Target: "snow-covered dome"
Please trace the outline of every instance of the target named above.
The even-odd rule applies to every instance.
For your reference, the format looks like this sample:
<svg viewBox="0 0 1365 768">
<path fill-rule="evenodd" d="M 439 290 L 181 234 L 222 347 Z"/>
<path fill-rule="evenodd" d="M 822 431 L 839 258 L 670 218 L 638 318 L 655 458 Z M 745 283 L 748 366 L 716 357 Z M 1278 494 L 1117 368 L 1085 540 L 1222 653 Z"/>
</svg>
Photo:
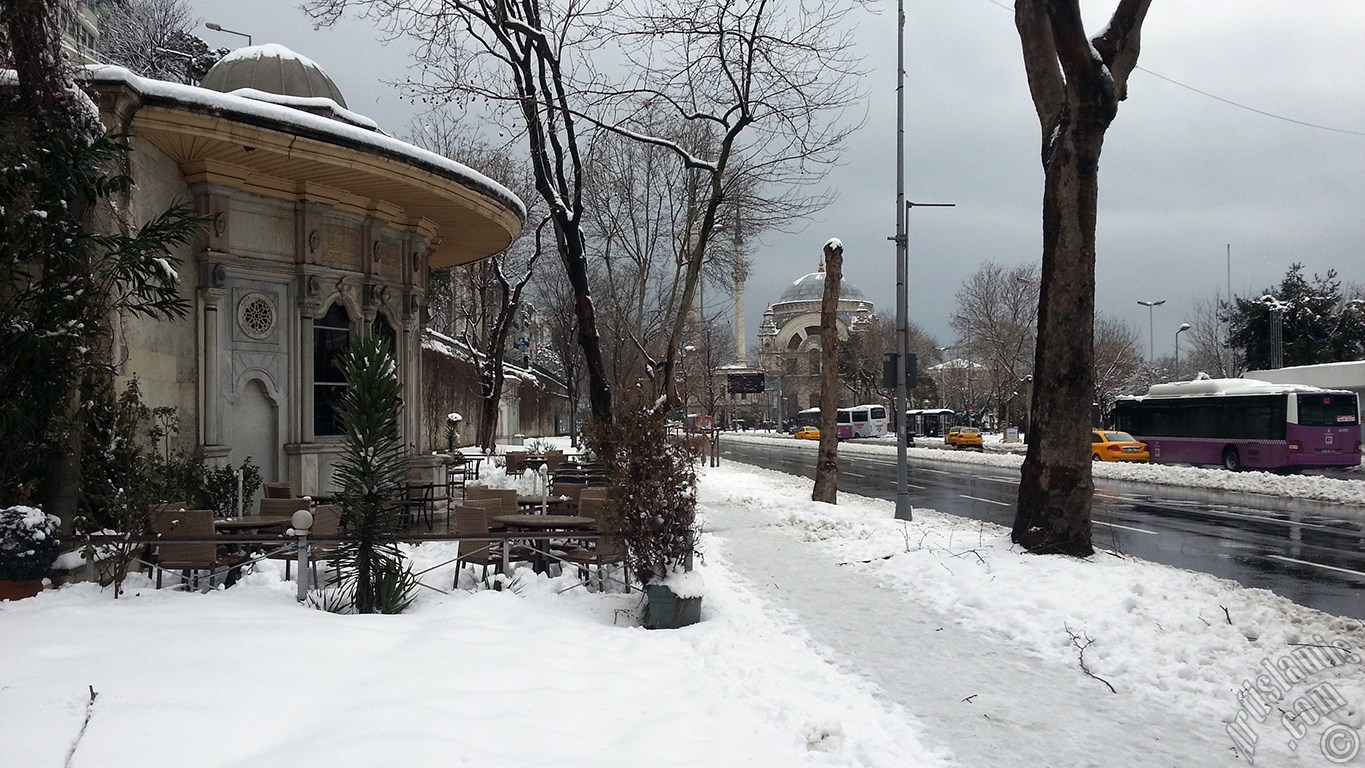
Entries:
<svg viewBox="0 0 1365 768">
<path fill-rule="evenodd" d="M 794 282 L 782 295 L 777 303 L 808 301 L 822 301 L 825 282 L 825 275 L 823 271 L 806 274 Z M 844 278 L 840 282 L 840 300 L 866 300 L 866 296 L 860 288 Z"/>
<path fill-rule="evenodd" d="M 286 47 L 276 44 L 264 44 L 240 48 L 230 53 L 213 66 L 201 81 L 201 87 L 226 93 L 241 90 L 253 90 L 282 96 L 304 98 L 328 98 L 345 109 L 346 103 L 342 94 L 330 77 L 316 63 Z"/>
</svg>

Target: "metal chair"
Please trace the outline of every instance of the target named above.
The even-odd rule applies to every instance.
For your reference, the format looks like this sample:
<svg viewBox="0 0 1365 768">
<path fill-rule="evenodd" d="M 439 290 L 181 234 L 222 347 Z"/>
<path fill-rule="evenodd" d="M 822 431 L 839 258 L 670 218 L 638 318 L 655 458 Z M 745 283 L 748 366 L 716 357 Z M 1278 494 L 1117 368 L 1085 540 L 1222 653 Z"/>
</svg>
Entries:
<svg viewBox="0 0 1365 768">
<path fill-rule="evenodd" d="M 400 526 L 404 528 L 410 527 L 416 520 L 425 520 L 429 532 L 434 529 L 435 484 L 428 482 L 409 482 L 404 485 L 404 497 L 401 502 Z"/>
<path fill-rule="evenodd" d="M 472 462 L 466 461 L 461 457 L 446 466 L 446 498 L 453 502 L 457 488 L 461 499 L 465 498 L 467 482 L 472 478 Z"/>
</svg>

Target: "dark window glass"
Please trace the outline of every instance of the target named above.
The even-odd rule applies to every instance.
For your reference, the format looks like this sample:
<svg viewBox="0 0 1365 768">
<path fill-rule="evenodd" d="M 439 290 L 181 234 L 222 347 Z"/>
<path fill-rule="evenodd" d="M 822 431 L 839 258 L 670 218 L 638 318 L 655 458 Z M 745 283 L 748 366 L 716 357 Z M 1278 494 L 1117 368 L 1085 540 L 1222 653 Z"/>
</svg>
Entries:
<svg viewBox="0 0 1365 768">
<path fill-rule="evenodd" d="M 314 323 L 314 434 L 318 436 L 340 435 L 344 432 L 338 417 L 338 409 L 347 384 L 337 363 L 341 355 L 349 345 L 351 332 L 349 316 L 343 305 L 337 304 Z"/>
<path fill-rule="evenodd" d="M 1359 415 L 1356 397 L 1351 394 L 1334 394 L 1298 394 L 1298 423 L 1307 426 L 1346 426 L 1359 424 Z"/>
</svg>

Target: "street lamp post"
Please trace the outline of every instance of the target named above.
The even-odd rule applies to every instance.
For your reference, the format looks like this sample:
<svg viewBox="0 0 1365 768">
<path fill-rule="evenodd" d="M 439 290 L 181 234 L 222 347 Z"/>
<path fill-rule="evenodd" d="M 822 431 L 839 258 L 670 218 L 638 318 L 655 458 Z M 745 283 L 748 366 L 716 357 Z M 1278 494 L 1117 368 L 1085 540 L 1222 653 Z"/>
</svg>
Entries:
<svg viewBox="0 0 1365 768">
<path fill-rule="evenodd" d="M 237 31 L 225 28 L 218 24 L 213 22 L 206 22 L 204 26 L 211 30 L 244 37 L 248 40 L 247 45 L 249 46 L 253 45 L 252 38 L 250 34 Z"/>
<path fill-rule="evenodd" d="M 939 354 L 939 364 L 937 368 L 940 374 L 940 379 L 938 383 L 941 385 L 945 383 L 946 376 L 943 367 L 946 362 L 946 352 L 952 348 L 952 345 L 934 347 Z M 947 403 L 946 394 L 941 387 L 938 392 L 941 407 Z"/>
<path fill-rule="evenodd" d="M 1150 301 L 1137 300 L 1137 304 L 1145 306 L 1149 309 L 1149 362 L 1154 361 L 1154 346 L 1153 323 L 1153 308 L 1165 303 L 1164 299 L 1160 300 Z"/>
<path fill-rule="evenodd" d="M 1179 345 L 1180 334 L 1191 329 L 1190 323 L 1182 323 L 1179 327 L 1175 334 L 1174 378 L 1180 381 L 1179 362 Z"/>
</svg>

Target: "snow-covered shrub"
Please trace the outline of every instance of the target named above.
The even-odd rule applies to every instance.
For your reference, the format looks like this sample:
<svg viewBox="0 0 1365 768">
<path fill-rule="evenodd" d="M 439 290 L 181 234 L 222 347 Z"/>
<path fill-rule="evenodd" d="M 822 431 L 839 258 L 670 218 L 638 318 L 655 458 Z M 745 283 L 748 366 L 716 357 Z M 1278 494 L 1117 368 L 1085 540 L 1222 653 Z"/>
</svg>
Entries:
<svg viewBox="0 0 1365 768">
<path fill-rule="evenodd" d="M 24 506 L 14 506 L 0 509 L 0 580 L 28 580 L 40 578 L 46 575 L 59 553 L 60 545 L 58 534 L 60 520 L 55 516 L 46 514 L 35 508 Z"/>
</svg>

